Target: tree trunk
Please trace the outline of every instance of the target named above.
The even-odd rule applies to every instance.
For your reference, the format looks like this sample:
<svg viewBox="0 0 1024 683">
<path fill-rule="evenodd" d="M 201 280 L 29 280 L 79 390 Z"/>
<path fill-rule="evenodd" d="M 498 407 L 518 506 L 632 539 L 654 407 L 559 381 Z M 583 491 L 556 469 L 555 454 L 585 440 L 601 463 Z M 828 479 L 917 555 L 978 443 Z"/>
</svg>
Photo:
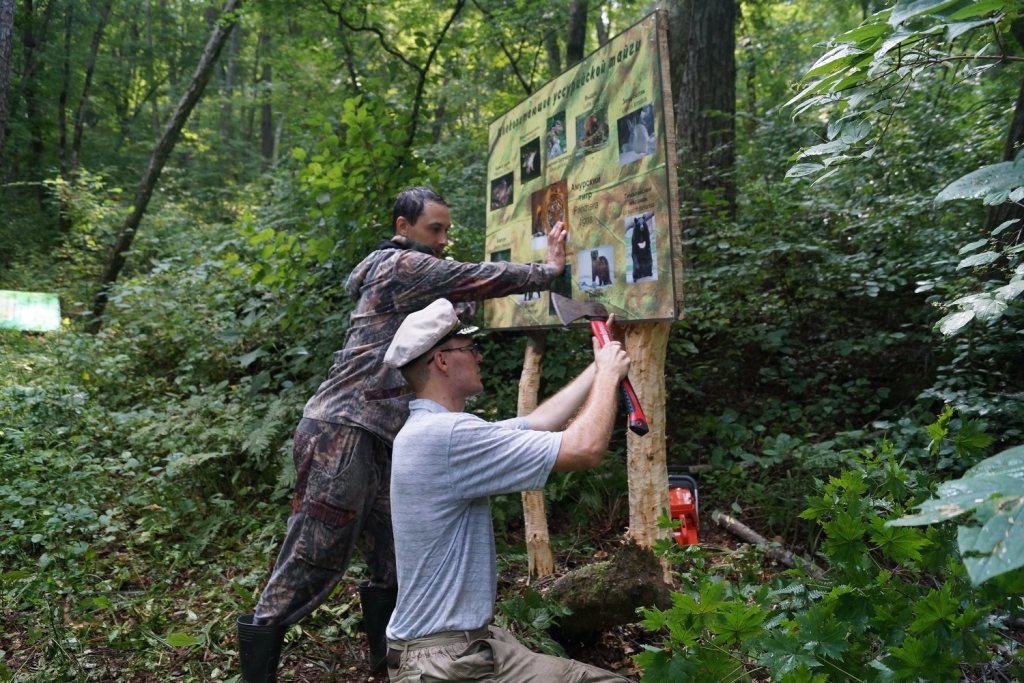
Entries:
<svg viewBox="0 0 1024 683">
<path fill-rule="evenodd" d="M 63 64 L 63 76 L 62 85 L 58 100 L 59 160 L 60 175 L 64 181 L 69 181 L 69 166 L 67 144 L 67 101 L 70 88 L 70 59 L 73 18 L 73 0 L 65 0 L 65 26 Z M 65 213 L 62 211 L 60 223 L 61 231 L 65 232 L 70 229 L 70 225 L 65 219 Z"/>
<path fill-rule="evenodd" d="M 658 527 L 657 519 L 670 508 L 668 484 L 666 444 L 666 415 L 665 362 L 671 323 L 645 323 L 627 326 L 626 349 L 631 359 L 630 380 L 648 419 L 649 432 L 643 437 L 627 432 L 627 463 L 630 513 L 630 523 L 627 537 L 646 547 L 652 547 L 656 540 L 669 537 L 669 531 Z M 672 582 L 667 562 L 662 560 L 665 582 Z"/>
<path fill-rule="evenodd" d="M 558 76 L 562 72 L 560 46 L 558 42 L 558 35 L 556 31 L 550 30 L 544 37 L 544 45 L 551 78 Z"/>
<path fill-rule="evenodd" d="M 609 42 L 609 26 L 602 14 L 600 13 L 596 22 L 596 27 L 599 46 L 603 46 Z"/>
<path fill-rule="evenodd" d="M 134 197 L 131 210 L 121 227 L 102 274 L 92 308 L 92 316 L 85 328 L 92 333 L 98 332 L 102 324 L 102 316 L 108 300 L 109 288 L 117 279 L 126 259 L 125 254 L 130 248 L 153 191 L 168 158 L 171 153 L 190 114 L 198 102 L 209 80 L 220 53 L 237 19 L 235 11 L 241 7 L 243 0 L 228 0 L 223 10 L 224 20 L 216 26 L 207 44 L 194 74 L 182 98 L 179 102 L 154 150 Z"/>
<path fill-rule="evenodd" d="M 70 170 L 72 174 L 78 169 L 80 152 L 84 126 L 84 120 L 89 100 L 91 87 L 96 61 L 103 33 L 114 0 L 106 0 L 102 10 L 98 25 L 93 35 L 86 69 L 82 95 L 76 115 L 74 129 L 71 153 Z"/>
<path fill-rule="evenodd" d="M 566 64 L 568 69 L 583 59 L 585 52 L 585 47 L 587 20 L 588 0 L 572 0 L 569 11 L 569 22 L 566 39 Z"/>
<path fill-rule="evenodd" d="M 268 58 L 271 36 L 267 33 L 262 33 L 259 38 L 264 54 L 264 62 L 260 79 L 262 86 L 261 97 L 262 101 L 261 110 L 261 151 L 266 165 L 273 157 L 273 128 L 271 95 L 270 88 L 272 80 L 272 66 Z"/>
<path fill-rule="evenodd" d="M 528 572 L 530 580 L 554 574 L 554 560 L 550 545 L 548 528 L 542 491 L 523 491 L 522 496 L 524 515 L 525 535 L 528 552 Z M 532 333 L 528 336 L 519 388 L 517 411 L 518 416 L 523 417 L 533 412 L 538 404 L 539 383 L 541 376 L 541 363 L 546 347 L 546 333 L 541 331 Z"/>
<path fill-rule="evenodd" d="M 53 8 L 57 3 L 51 0 L 44 11 L 38 34 L 34 30 L 36 21 L 33 0 L 25 0 L 24 4 L 26 17 L 25 25 L 22 36 L 24 63 L 21 83 L 31 141 L 31 179 L 42 181 L 42 167 L 45 148 L 43 140 L 43 120 L 37 99 L 37 71 L 39 65 L 36 52 L 38 47 L 45 42 L 46 31 Z M 37 196 L 41 207 L 45 203 L 47 190 L 41 182 L 37 186 Z"/>
<path fill-rule="evenodd" d="M 735 161 L 735 24 L 737 13 L 735 0 L 675 0 L 670 9 L 670 33 L 672 66 L 676 68 L 672 82 L 677 101 L 676 140 L 683 200 L 699 211 L 717 212 L 724 208 L 731 218 L 735 215 L 736 191 L 733 173 Z M 709 191 L 717 194 L 720 198 L 709 205 L 700 200 Z"/>
<path fill-rule="evenodd" d="M 8 97 L 10 78 L 10 66 L 13 43 L 14 20 L 15 0 L 0 0 L 0 169 L 3 169 L 3 156 L 7 132 L 8 110 Z"/>
<path fill-rule="evenodd" d="M 225 139 L 229 141 L 232 139 L 234 130 L 233 109 L 233 102 L 237 64 L 237 58 L 239 51 L 241 26 L 237 23 L 231 33 L 225 79 L 225 102 L 223 110 L 224 118 L 223 130 Z"/>
</svg>

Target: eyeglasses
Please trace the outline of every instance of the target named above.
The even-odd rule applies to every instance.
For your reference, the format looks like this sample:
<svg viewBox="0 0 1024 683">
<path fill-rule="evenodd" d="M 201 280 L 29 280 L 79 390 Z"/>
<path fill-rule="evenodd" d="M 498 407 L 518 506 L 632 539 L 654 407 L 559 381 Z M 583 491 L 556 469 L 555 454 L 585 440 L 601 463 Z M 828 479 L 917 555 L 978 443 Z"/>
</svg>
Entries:
<svg viewBox="0 0 1024 683">
<path fill-rule="evenodd" d="M 440 352 L 472 351 L 474 355 L 482 355 L 480 352 L 477 344 L 474 343 L 467 346 L 453 348 L 439 349 Z M 432 359 L 428 362 L 432 362 L 433 358 Z"/>
</svg>

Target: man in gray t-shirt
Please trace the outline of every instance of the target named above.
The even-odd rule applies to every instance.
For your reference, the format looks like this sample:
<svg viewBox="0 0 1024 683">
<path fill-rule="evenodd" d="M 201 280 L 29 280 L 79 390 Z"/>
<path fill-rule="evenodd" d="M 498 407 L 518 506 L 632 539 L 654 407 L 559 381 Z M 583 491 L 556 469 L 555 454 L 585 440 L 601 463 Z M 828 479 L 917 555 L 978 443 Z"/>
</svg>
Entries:
<svg viewBox="0 0 1024 683">
<path fill-rule="evenodd" d="M 399 591 L 398 602 L 387 629 L 389 643 L 388 666 L 392 681 L 429 679 L 443 681 L 487 679 L 497 681 L 623 681 L 619 676 L 578 662 L 532 653 L 506 632 L 489 625 L 495 604 L 497 575 L 489 495 L 542 488 L 551 472 L 596 468 L 606 450 L 616 412 L 618 385 L 629 369 L 629 358 L 617 341 L 595 350 L 595 363 L 529 416 L 491 424 L 463 411 L 466 399 L 482 391 L 479 364 L 481 357 L 470 337 L 476 328 L 463 328 L 448 300 L 440 299 L 404 320 L 385 356 L 385 363 L 399 369 L 418 397 L 410 403 L 410 417 L 395 439 L 392 461 L 391 496 Z M 564 425 L 584 406 L 570 426 Z"/>
</svg>

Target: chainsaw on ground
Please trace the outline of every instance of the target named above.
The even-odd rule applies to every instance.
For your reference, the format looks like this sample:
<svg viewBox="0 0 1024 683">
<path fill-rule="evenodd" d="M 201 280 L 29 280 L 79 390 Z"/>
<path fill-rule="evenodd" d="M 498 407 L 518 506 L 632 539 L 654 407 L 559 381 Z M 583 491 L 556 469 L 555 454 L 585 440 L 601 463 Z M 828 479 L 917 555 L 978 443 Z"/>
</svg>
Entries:
<svg viewBox="0 0 1024 683">
<path fill-rule="evenodd" d="M 673 536 L 679 545 L 694 545 L 698 544 L 699 520 L 699 501 L 697 481 L 690 473 L 689 468 L 685 466 L 669 466 L 670 519 L 680 522 L 678 528 L 673 528 Z"/>
</svg>

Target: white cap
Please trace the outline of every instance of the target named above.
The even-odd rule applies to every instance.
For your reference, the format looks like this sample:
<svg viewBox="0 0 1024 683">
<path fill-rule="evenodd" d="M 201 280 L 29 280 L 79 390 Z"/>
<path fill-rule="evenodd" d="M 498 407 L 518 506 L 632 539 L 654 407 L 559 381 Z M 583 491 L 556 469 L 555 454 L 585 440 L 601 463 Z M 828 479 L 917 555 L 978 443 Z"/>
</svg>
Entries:
<svg viewBox="0 0 1024 683">
<path fill-rule="evenodd" d="M 444 339 L 451 336 L 468 336 L 474 334 L 479 328 L 471 326 L 463 326 L 457 316 L 453 305 L 446 299 L 441 298 L 433 302 L 423 309 L 407 316 L 398 329 L 384 357 L 384 363 L 393 368 L 400 368 L 415 360 Z"/>
</svg>

